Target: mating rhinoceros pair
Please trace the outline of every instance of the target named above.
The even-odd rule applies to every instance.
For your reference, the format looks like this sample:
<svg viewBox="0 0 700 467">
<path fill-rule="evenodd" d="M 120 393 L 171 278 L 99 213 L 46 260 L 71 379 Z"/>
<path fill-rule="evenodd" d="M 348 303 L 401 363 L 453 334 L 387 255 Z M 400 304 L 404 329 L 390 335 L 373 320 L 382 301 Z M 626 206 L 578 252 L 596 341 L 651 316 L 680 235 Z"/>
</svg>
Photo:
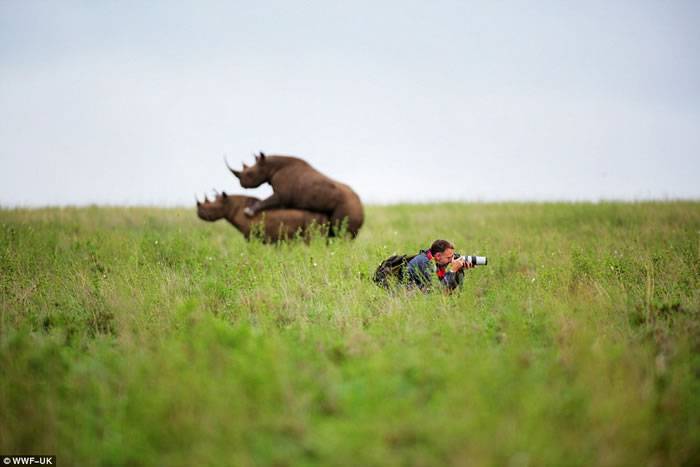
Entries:
<svg viewBox="0 0 700 467">
<path fill-rule="evenodd" d="M 197 202 L 198 215 L 202 220 L 212 221 L 225 218 L 248 238 L 255 230 L 255 225 L 259 225 L 265 242 L 274 242 L 300 234 L 305 235 L 314 224 L 326 230 L 330 236 L 335 236 L 344 222 L 348 232 L 354 239 L 363 223 L 364 217 L 362 203 L 356 193 L 348 186 L 323 175 L 302 159 L 288 156 L 266 155 L 261 152 L 256 158 L 256 164 L 250 167 L 244 164 L 241 172 L 227 167 L 239 180 L 243 188 L 254 188 L 268 182 L 273 188 L 273 195 L 263 200 L 252 197 L 237 195 L 217 194 L 213 201 Z"/>
</svg>

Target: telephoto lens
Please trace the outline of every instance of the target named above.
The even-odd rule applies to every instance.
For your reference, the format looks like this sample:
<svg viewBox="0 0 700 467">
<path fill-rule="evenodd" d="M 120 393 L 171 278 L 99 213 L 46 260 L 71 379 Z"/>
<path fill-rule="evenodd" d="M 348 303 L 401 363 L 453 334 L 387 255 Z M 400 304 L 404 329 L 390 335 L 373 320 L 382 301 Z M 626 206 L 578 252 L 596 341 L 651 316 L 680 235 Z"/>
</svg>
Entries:
<svg viewBox="0 0 700 467">
<path fill-rule="evenodd" d="M 473 265 L 487 265 L 488 261 L 487 257 L 483 256 L 466 256 L 466 261 L 470 262 Z"/>
<path fill-rule="evenodd" d="M 460 258 L 474 266 L 481 265 L 487 265 L 488 261 L 487 257 L 483 256 L 461 256 L 457 253 L 454 258 L 455 259 L 460 259 Z"/>
</svg>

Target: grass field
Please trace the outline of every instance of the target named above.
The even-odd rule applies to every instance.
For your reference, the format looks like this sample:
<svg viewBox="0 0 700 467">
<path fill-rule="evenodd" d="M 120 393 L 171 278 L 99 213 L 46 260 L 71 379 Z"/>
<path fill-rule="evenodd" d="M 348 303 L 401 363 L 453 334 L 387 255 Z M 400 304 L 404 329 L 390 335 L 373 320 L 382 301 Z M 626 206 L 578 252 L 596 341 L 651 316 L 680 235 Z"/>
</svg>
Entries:
<svg viewBox="0 0 700 467">
<path fill-rule="evenodd" d="M 249 242 L 223 221 L 212 224 L 197 220 L 194 209 L 103 208 L 0 210 L 0 454 L 57 454 L 58 465 L 309 465 L 675 466 L 700 464 L 700 202 L 645 203 L 457 204 L 368 206 L 365 225 L 356 240 L 293 242 L 277 246 Z M 389 254 L 415 252 L 440 237 L 452 240 L 462 254 L 488 255 L 490 265 L 469 271 L 463 290 L 455 295 L 388 293 L 371 283 L 373 268 Z"/>
</svg>

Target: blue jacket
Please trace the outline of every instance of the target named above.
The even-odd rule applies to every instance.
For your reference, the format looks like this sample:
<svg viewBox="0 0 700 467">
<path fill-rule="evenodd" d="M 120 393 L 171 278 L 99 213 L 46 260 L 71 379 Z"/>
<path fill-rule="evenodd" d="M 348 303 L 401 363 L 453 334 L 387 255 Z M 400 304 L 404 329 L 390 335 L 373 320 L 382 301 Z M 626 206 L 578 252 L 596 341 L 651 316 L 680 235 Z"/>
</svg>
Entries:
<svg viewBox="0 0 700 467">
<path fill-rule="evenodd" d="M 409 285 L 416 286 L 424 291 L 430 290 L 436 283 L 451 290 L 455 289 L 462 282 L 463 276 L 462 270 L 457 273 L 450 271 L 445 271 L 444 267 L 438 268 L 435 262 L 429 259 L 428 250 L 421 250 L 419 254 L 412 259 L 407 265 Z M 443 273 L 445 274 L 442 278 L 438 277 Z M 440 270 L 441 274 L 437 275 Z"/>
</svg>

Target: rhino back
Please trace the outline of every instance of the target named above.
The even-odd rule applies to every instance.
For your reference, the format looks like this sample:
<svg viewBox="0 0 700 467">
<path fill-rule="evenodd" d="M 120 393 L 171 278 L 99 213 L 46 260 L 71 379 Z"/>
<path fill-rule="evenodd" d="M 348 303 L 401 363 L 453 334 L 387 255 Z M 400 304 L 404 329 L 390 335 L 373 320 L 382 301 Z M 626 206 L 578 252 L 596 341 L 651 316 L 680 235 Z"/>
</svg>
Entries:
<svg viewBox="0 0 700 467">
<path fill-rule="evenodd" d="M 331 212 L 348 195 L 344 185 L 319 172 L 310 166 L 294 165 L 279 171 L 270 182 L 274 191 L 286 207 L 323 212 Z"/>
</svg>

